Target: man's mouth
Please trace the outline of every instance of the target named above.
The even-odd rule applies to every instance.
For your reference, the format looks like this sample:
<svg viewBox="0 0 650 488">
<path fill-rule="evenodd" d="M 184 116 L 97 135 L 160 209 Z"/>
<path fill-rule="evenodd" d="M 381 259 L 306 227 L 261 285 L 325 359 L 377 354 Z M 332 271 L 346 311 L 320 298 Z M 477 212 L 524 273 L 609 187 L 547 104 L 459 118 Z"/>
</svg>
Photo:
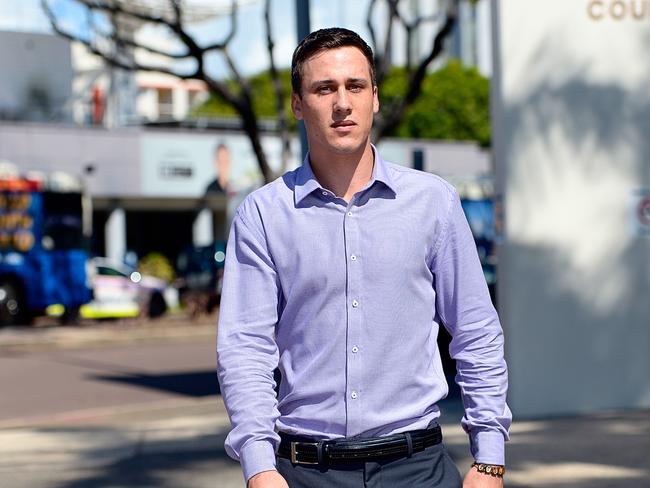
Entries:
<svg viewBox="0 0 650 488">
<path fill-rule="evenodd" d="M 342 121 L 337 121 L 332 124 L 331 125 L 332 128 L 337 129 L 344 129 L 352 127 L 356 125 L 353 121 L 349 120 L 344 120 Z"/>
</svg>

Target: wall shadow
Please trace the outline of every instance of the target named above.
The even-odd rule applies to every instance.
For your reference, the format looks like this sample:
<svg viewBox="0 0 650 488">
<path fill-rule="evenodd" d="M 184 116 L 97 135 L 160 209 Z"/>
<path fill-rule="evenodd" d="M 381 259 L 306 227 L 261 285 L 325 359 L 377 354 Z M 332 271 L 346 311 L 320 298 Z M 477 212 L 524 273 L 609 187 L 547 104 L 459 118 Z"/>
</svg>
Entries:
<svg viewBox="0 0 650 488">
<path fill-rule="evenodd" d="M 92 380 L 121 383 L 141 388 L 160 390 L 181 395 L 193 397 L 203 397 L 220 394 L 220 390 L 218 382 L 216 370 L 174 373 L 158 374 L 133 374 L 101 375 L 91 375 Z"/>
<path fill-rule="evenodd" d="M 242 480 L 240 486 L 244 486 L 239 464 L 228 457 L 223 447 L 226 432 L 220 432 L 177 441 L 148 442 L 145 450 L 135 453 L 124 458 L 93 470 L 88 474 L 75 480 L 58 484 L 53 488 L 140 488 L 147 487 L 174 488 L 196 486 L 205 486 L 205 479 L 212 478 L 215 486 L 234 486 L 232 479 Z M 96 454 L 89 450 L 84 456 L 91 458 Z M 229 478 L 229 483 L 225 483 L 225 478 Z"/>
<path fill-rule="evenodd" d="M 506 461 L 508 472 L 505 485 L 510 488 L 539 488 L 543 487 L 572 488 L 622 488 L 646 486 L 650 477 L 650 410 L 642 411 L 612 412 L 573 417 L 561 417 L 525 422 L 516 422 L 512 430 L 510 442 L 506 443 Z M 447 445 L 447 449 L 462 471 L 467 469 L 470 463 L 468 445 L 453 443 Z"/>
</svg>

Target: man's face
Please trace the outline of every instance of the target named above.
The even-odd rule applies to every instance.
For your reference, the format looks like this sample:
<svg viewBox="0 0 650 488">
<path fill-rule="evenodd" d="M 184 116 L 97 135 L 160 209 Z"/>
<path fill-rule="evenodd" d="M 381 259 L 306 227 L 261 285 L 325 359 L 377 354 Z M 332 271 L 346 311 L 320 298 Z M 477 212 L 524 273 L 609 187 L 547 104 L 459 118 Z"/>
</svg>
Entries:
<svg viewBox="0 0 650 488">
<path fill-rule="evenodd" d="M 320 52 L 310 58 L 303 64 L 301 94 L 292 94 L 292 109 L 296 118 L 304 121 L 308 137 L 310 150 L 348 154 L 363 150 L 368 141 L 374 113 L 378 111 L 379 105 L 376 87 L 372 85 L 369 65 L 363 53 L 355 47 L 343 47 Z"/>
</svg>

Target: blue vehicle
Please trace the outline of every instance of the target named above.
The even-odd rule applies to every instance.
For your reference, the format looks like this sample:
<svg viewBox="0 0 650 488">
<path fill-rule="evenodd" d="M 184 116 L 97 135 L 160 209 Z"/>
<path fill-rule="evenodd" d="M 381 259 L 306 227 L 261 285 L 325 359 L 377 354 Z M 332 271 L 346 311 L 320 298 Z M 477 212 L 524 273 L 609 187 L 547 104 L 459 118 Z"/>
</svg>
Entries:
<svg viewBox="0 0 650 488">
<path fill-rule="evenodd" d="M 14 175 L 0 176 L 0 325 L 29 324 L 35 316 L 44 314 L 51 305 L 62 305 L 65 310 L 62 320 L 75 319 L 81 305 L 90 301 L 93 295 L 87 278 L 89 224 L 88 215 L 90 208 L 79 183 L 67 175 L 58 174 L 47 178 L 31 178 Z"/>
</svg>

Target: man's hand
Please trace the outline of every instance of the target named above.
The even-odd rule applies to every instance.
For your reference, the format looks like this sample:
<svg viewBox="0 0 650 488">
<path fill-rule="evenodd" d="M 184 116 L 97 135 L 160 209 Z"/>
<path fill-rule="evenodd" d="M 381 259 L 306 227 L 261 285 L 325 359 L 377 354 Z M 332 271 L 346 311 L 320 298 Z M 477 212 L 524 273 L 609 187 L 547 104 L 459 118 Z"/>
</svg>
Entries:
<svg viewBox="0 0 650 488">
<path fill-rule="evenodd" d="M 465 477 L 463 484 L 463 488 L 504 488 L 503 479 L 483 473 L 478 472 L 477 467 L 472 467 Z"/>
<path fill-rule="evenodd" d="M 275 470 L 261 472 L 251 477 L 248 482 L 247 488 L 289 488 L 287 483 L 283 477 Z"/>
</svg>

